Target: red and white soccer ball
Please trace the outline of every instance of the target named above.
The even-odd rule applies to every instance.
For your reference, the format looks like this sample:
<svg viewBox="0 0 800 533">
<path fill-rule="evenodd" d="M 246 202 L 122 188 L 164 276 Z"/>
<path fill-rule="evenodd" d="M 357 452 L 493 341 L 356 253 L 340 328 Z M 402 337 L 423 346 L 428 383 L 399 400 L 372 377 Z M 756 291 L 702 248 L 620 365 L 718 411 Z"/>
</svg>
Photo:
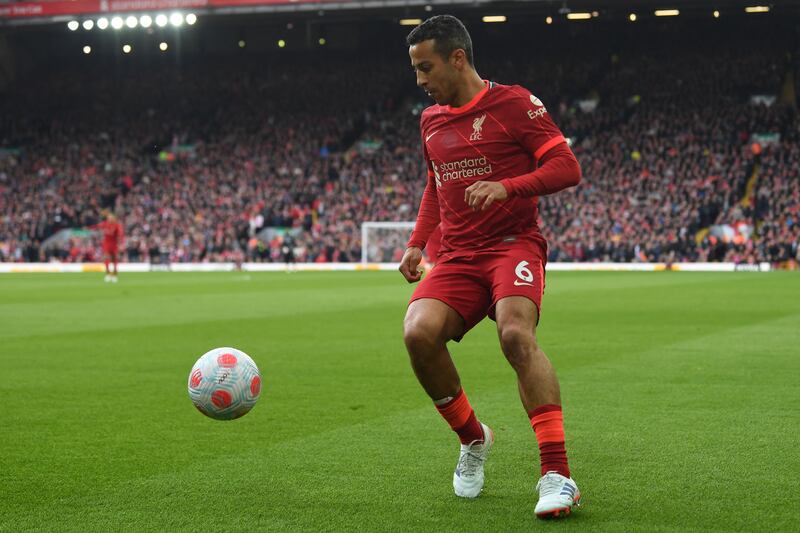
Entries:
<svg viewBox="0 0 800 533">
<path fill-rule="evenodd" d="M 188 391 L 191 400 L 199 411 L 211 418 L 219 420 L 229 420 L 238 418 L 248 413 L 258 401 L 261 390 L 261 377 L 256 364 L 248 355 L 241 351 L 230 347 L 223 347 L 211 350 L 200 357 L 191 370 L 188 381 Z"/>
</svg>

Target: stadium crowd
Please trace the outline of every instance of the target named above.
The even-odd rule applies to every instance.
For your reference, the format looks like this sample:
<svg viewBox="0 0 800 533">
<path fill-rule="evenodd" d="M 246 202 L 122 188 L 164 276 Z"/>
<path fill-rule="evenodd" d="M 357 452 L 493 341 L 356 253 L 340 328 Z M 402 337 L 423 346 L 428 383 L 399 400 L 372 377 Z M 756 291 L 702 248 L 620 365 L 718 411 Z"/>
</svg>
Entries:
<svg viewBox="0 0 800 533">
<path fill-rule="evenodd" d="M 65 68 L 47 74 L 47 83 L 12 85 L 0 103 L 0 141 L 0 261 L 90 261 L 99 259 L 99 237 L 75 230 L 96 223 L 106 208 L 117 213 L 125 229 L 124 257 L 129 261 L 280 261 L 283 234 L 293 234 L 298 262 L 360 261 L 362 221 L 413 221 L 425 182 L 417 125 L 422 98 L 405 63 L 365 57 L 358 61 L 331 57 L 325 62 L 307 60 L 272 64 L 227 62 L 161 69 L 139 77 L 135 69 L 88 83 L 85 76 Z M 571 143 L 585 174 L 581 186 L 540 200 L 541 226 L 550 244 L 550 261 L 692 261 L 783 262 L 800 258 L 799 122 L 792 102 L 752 103 L 751 96 L 779 94 L 790 64 L 775 50 L 720 49 L 704 54 L 664 48 L 537 61 L 518 57 L 478 60 L 479 73 L 501 83 L 521 83 L 540 96 Z M 399 260 L 404 240 L 389 237 L 369 260 Z M 726 226 L 734 228 L 734 236 L 713 229 Z"/>
</svg>

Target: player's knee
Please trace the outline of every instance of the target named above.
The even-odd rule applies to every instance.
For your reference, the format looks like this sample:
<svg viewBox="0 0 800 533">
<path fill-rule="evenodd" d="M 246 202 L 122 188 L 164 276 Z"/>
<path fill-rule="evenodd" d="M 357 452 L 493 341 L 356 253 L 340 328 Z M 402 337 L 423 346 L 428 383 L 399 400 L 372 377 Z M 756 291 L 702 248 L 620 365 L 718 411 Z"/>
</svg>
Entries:
<svg viewBox="0 0 800 533">
<path fill-rule="evenodd" d="M 435 346 L 439 341 L 439 331 L 429 322 L 422 320 L 416 315 L 406 316 L 404 323 L 404 341 L 408 349 L 412 352 L 416 349 Z"/>
<path fill-rule="evenodd" d="M 501 346 L 503 351 L 510 363 L 514 366 L 525 363 L 537 348 L 535 336 L 532 330 L 519 323 L 512 322 L 499 328 L 499 334 Z"/>
<path fill-rule="evenodd" d="M 415 322 L 409 322 L 407 321 L 404 326 L 404 341 L 408 349 L 412 351 L 416 348 L 431 346 L 435 344 L 435 335 L 427 328 L 423 325 Z"/>
</svg>

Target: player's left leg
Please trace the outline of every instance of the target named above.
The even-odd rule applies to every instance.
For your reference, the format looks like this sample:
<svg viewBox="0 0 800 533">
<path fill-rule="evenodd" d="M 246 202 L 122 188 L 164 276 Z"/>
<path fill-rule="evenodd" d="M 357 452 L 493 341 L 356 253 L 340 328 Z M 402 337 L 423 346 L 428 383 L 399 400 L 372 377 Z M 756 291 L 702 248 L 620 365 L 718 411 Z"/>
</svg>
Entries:
<svg viewBox="0 0 800 533">
<path fill-rule="evenodd" d="M 543 405 L 552 404 L 560 404 L 560 389 L 556 375 L 551 363 L 536 341 L 535 333 L 538 311 L 534 303 L 525 296 L 509 296 L 497 301 L 495 314 L 501 347 L 507 359 L 517 373 L 521 400 L 527 413 Z"/>
<path fill-rule="evenodd" d="M 118 250 L 117 252 L 116 250 L 111 252 L 111 256 L 113 263 L 113 276 L 112 280 L 113 282 L 117 282 L 118 272 Z"/>
<path fill-rule="evenodd" d="M 580 502 L 580 493 L 571 476 L 566 453 L 559 383 L 551 363 L 536 341 L 535 330 L 538 319 L 538 309 L 532 300 L 524 296 L 509 296 L 499 300 L 496 305 L 495 313 L 502 351 L 517 374 L 519 392 L 524 407 L 529 416 L 539 445 L 542 476 L 537 487 L 541 496 L 535 510 L 536 515 L 541 518 L 557 517 L 569 514 L 572 508 Z"/>
</svg>

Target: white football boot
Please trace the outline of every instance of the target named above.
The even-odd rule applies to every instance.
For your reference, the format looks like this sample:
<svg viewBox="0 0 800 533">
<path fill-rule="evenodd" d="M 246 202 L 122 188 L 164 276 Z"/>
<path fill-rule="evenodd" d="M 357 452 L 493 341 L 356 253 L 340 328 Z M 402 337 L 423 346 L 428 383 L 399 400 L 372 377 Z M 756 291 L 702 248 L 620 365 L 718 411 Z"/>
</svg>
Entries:
<svg viewBox="0 0 800 533">
<path fill-rule="evenodd" d="M 536 488 L 539 493 L 539 499 L 535 509 L 535 513 L 538 518 L 556 518 L 569 515 L 573 508 L 580 505 L 581 495 L 580 491 L 572 478 L 568 478 L 554 471 L 550 471 L 540 478 Z"/>
<path fill-rule="evenodd" d="M 111 276 L 110 274 L 106 274 L 104 278 L 104 282 L 111 282 Z"/>
<path fill-rule="evenodd" d="M 456 496 L 471 498 L 479 496 L 484 484 L 484 465 L 494 441 L 493 431 L 481 422 L 484 435 L 483 442 L 475 441 L 467 445 L 461 444 L 460 457 L 453 476 L 453 485 Z"/>
</svg>

